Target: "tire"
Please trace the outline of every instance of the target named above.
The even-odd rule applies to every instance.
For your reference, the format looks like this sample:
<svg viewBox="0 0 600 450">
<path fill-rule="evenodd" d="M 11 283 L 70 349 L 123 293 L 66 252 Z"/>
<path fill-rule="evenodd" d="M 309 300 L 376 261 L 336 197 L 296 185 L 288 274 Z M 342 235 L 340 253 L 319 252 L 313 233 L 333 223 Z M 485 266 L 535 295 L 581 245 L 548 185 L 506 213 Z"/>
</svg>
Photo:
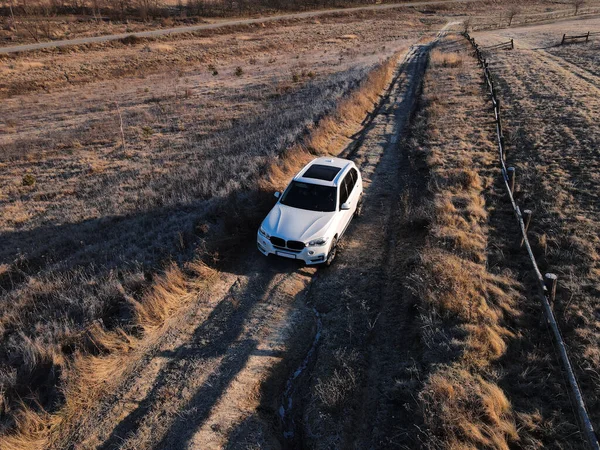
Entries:
<svg viewBox="0 0 600 450">
<path fill-rule="evenodd" d="M 329 252 L 326 261 L 322 264 L 326 267 L 330 267 L 332 265 L 335 258 L 337 254 L 338 240 L 337 238 L 334 238 Z"/>
</svg>

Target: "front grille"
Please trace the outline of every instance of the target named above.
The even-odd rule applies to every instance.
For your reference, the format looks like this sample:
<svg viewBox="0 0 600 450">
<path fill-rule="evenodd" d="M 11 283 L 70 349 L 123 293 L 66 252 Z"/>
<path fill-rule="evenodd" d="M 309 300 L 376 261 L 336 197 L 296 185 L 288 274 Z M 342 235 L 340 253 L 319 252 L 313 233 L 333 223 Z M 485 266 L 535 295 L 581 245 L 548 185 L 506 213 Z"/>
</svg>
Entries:
<svg viewBox="0 0 600 450">
<path fill-rule="evenodd" d="M 276 246 L 274 246 L 276 250 L 280 250 L 293 253 L 298 253 L 302 250 L 296 250 L 284 247 Z"/>
<path fill-rule="evenodd" d="M 284 239 L 272 236 L 270 239 L 271 243 L 275 246 L 281 247 L 285 247 L 285 241 Z"/>
<path fill-rule="evenodd" d="M 291 241 L 287 241 L 287 247 L 290 249 L 296 250 L 300 250 L 304 249 L 305 245 L 303 242 L 298 241 L 294 241 L 290 240 Z"/>
<path fill-rule="evenodd" d="M 278 237 L 272 236 L 270 239 L 271 242 L 276 249 L 281 250 L 288 251 L 296 253 L 301 252 L 305 248 L 305 244 L 303 242 L 290 240 L 286 242 L 284 239 Z"/>
</svg>

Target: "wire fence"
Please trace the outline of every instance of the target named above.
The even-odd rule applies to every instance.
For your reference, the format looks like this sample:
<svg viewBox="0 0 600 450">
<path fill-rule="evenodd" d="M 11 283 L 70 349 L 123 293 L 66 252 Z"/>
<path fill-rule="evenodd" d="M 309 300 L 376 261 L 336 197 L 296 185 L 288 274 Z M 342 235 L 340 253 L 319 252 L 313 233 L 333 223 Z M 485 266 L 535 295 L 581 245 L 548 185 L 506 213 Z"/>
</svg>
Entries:
<svg viewBox="0 0 600 450">
<path fill-rule="evenodd" d="M 540 297 L 545 318 L 554 336 L 562 364 L 572 393 L 581 427 L 590 448 L 594 450 L 600 450 L 600 446 L 589 415 L 563 339 L 553 311 L 557 282 L 557 275 L 550 273 L 543 275 L 540 271 L 531 247 L 527 234 L 532 215 L 530 210 L 521 211 L 514 198 L 516 174 L 515 167 L 506 167 L 506 158 L 505 141 L 502 126 L 500 102 L 496 92 L 496 87 L 486 59 L 482 53 L 482 49 L 468 33 L 463 34 L 470 42 L 473 47 L 480 66 L 483 68 L 485 81 L 494 109 L 497 139 L 501 172 L 504 183 L 517 220 L 521 231 L 521 246 L 525 246 L 538 282 L 540 290 Z"/>
</svg>

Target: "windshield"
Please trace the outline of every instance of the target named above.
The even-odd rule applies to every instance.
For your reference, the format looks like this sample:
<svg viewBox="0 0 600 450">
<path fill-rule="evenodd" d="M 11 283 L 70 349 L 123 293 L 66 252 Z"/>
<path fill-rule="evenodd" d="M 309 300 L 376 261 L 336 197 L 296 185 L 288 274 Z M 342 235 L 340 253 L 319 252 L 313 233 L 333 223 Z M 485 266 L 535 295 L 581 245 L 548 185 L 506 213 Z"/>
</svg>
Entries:
<svg viewBox="0 0 600 450">
<path fill-rule="evenodd" d="M 318 185 L 293 181 L 284 194 L 281 200 L 281 203 L 288 206 L 301 209 L 324 212 L 331 212 L 335 211 L 336 205 L 336 187 Z"/>
</svg>

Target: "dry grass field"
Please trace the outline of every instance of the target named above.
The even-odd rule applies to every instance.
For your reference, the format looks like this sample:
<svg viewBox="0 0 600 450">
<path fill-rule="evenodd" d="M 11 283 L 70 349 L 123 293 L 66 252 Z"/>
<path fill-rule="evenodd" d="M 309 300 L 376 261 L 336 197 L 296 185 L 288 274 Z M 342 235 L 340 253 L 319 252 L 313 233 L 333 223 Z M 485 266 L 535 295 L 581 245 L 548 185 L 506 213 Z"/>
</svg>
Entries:
<svg viewBox="0 0 600 450">
<path fill-rule="evenodd" d="M 265 17 L 289 12 L 363 6 L 373 6 L 373 3 L 339 0 L 334 3 L 327 1 L 316 1 L 309 4 L 291 2 L 227 2 L 195 0 L 134 1 L 124 0 L 117 2 L 106 0 L 80 1 L 76 2 L 53 0 L 6 0 L 0 3 L 0 47 L 39 42 L 138 32 L 149 30 L 166 29 L 204 24 L 217 24 L 234 18 Z M 515 25 L 571 16 L 576 13 L 573 3 L 579 0 L 559 1 L 530 0 L 525 4 L 512 0 L 500 3 L 494 0 L 475 0 L 471 2 L 457 2 L 449 1 L 445 4 L 431 4 L 404 9 L 414 15 L 427 17 L 440 16 L 448 19 L 469 17 L 472 28 L 502 28 L 510 24 Z M 578 15 L 598 13 L 600 9 L 597 0 L 588 0 L 577 11 Z"/>
<path fill-rule="evenodd" d="M 598 18 L 524 29 L 501 33 L 483 34 L 477 37 L 485 44 L 515 33 L 517 50 L 513 52 L 499 52 L 490 56 L 494 71 L 500 77 L 501 95 L 505 105 L 506 128 L 510 134 L 508 164 L 515 166 L 520 176 L 518 195 L 520 203 L 534 210 L 535 218 L 531 232 L 542 271 L 558 273 L 559 279 L 557 312 L 562 330 L 574 360 L 577 374 L 596 427 L 600 426 L 600 405 L 598 369 L 600 362 L 598 339 L 600 324 L 598 297 L 600 290 L 599 191 L 598 154 L 600 135 L 598 120 L 600 85 L 596 64 L 598 42 L 557 47 L 563 33 L 578 34 L 587 29 L 595 30 L 600 27 Z"/>
<path fill-rule="evenodd" d="M 414 209 L 415 221 L 424 216 L 430 219 L 428 242 L 412 275 L 412 288 L 420 300 L 421 341 L 425 351 L 420 375 L 419 402 L 423 417 L 425 440 L 429 448 L 582 448 L 583 442 L 577 435 L 577 424 L 547 330 L 540 326 L 540 307 L 534 293 L 526 258 L 515 243 L 517 229 L 500 181 L 493 118 L 481 82 L 481 73 L 468 43 L 462 38 L 447 39 L 432 53 L 429 70 L 425 80 L 421 107 L 414 124 L 408 144 L 429 174 L 430 199 L 425 209 Z M 595 403 L 594 392 L 589 392 L 590 408 Z"/>
<path fill-rule="evenodd" d="M 330 115 L 346 95 L 364 84 L 370 71 L 385 58 L 423 33 L 421 22 L 402 21 L 402 16 L 382 17 L 376 14 L 370 19 L 386 26 L 382 34 L 365 18 L 287 26 L 280 29 L 254 29 L 249 33 L 190 39 L 165 44 L 153 43 L 81 53 L 24 56 L 2 62 L 3 85 L 1 150 L 2 268 L 2 428 L 12 428 L 23 407 L 53 413 L 65 405 L 65 380 L 75 376 L 72 359 L 82 354 L 111 354 L 110 344 L 99 342 L 104 334 L 124 329 L 133 336 L 167 314 L 139 307 L 139 301 L 148 301 L 148 285 L 164 282 L 167 295 L 184 294 L 185 281 L 174 271 L 163 281 L 153 275 L 171 261 L 182 265 L 199 253 L 221 250 L 252 235 L 264 209 L 258 183 L 283 153 L 294 146 L 326 116 Z M 326 131 L 318 141 L 308 145 L 317 149 L 329 142 Z M 359 107 L 358 121 L 373 103 L 369 100 Z M 117 69 L 139 67 L 128 77 Z M 234 240 L 221 244 L 220 238 L 234 235 Z M 144 64 L 151 65 L 153 74 L 144 74 Z M 131 63 L 138 57 L 145 61 L 136 67 Z M 372 89 L 383 89 L 371 79 Z M 100 337 L 93 335 L 100 325 Z"/>
<path fill-rule="evenodd" d="M 577 426 L 548 334 L 539 324 L 539 312 L 526 262 L 511 236 L 517 233 L 499 184 L 492 118 L 476 63 L 464 38 L 436 32 L 465 15 L 465 5 L 452 4 L 403 10 L 366 11 L 161 37 L 17 54 L 0 60 L 0 448 L 278 448 L 305 445 L 311 448 L 582 448 Z M 499 76 L 509 144 L 509 164 L 517 166 L 519 202 L 534 209 L 532 233 L 544 270 L 559 273 L 559 316 L 596 426 L 600 428 L 599 360 L 598 155 L 600 83 L 596 42 L 556 47 L 555 38 L 600 25 L 599 18 L 476 33 L 483 45 L 514 38 L 517 50 L 492 54 L 493 72 Z M 354 159 L 366 181 L 366 214 L 351 225 L 335 266 L 324 271 L 265 260 L 253 248 L 255 230 L 273 201 L 272 194 L 315 154 L 331 154 Z M 507 6 L 477 1 L 468 7 L 472 29 L 506 19 Z M 570 5 L 535 1 L 513 18 L 515 25 L 527 21 Z M 54 37 L 82 36 L 115 31 L 77 25 Z M 11 42 L 29 42 L 24 34 Z"/>
</svg>

